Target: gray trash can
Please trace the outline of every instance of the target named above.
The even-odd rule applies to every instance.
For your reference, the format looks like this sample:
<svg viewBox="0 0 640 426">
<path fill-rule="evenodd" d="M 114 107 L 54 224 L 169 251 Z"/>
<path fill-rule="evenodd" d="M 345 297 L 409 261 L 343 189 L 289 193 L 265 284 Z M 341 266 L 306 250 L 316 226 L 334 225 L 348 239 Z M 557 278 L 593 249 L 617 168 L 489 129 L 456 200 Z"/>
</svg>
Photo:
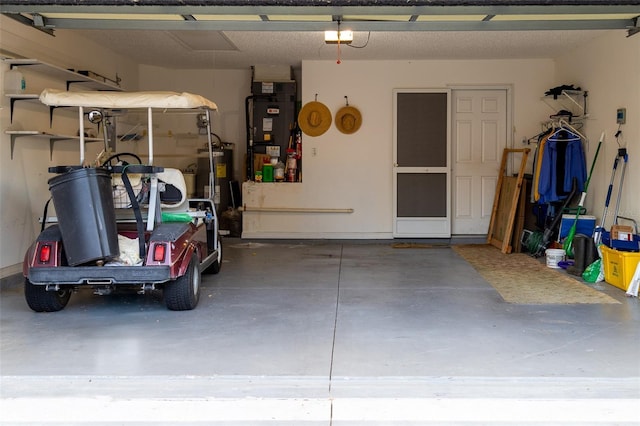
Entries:
<svg viewBox="0 0 640 426">
<path fill-rule="evenodd" d="M 119 255 L 118 238 L 112 194 L 112 184 L 110 172 L 102 168 L 80 168 L 51 178 L 48 182 L 57 216 L 68 264 L 74 266 L 97 261 L 107 261 Z"/>
</svg>

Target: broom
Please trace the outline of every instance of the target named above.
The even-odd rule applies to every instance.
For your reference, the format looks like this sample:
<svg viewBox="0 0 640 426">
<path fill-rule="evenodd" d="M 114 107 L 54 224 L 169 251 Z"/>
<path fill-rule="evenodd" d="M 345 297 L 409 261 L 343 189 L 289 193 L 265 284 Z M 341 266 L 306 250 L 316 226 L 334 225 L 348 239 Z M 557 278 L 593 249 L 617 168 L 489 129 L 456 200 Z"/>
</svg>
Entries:
<svg viewBox="0 0 640 426">
<path fill-rule="evenodd" d="M 577 227 L 579 216 L 584 203 L 586 197 L 589 184 L 598 156 L 599 151 L 605 137 L 605 132 L 603 131 L 600 138 L 592 164 L 590 170 L 589 175 L 584 186 L 578 206 L 576 216 L 567 236 L 564 241 L 563 246 L 564 251 L 568 257 L 573 257 L 573 249 L 572 245 L 575 235 Z"/>
</svg>

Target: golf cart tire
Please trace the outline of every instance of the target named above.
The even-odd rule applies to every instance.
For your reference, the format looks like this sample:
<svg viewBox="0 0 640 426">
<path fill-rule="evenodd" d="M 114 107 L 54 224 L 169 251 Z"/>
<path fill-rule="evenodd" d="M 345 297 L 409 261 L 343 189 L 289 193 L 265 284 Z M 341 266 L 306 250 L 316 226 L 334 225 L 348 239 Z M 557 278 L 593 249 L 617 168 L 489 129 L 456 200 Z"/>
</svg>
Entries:
<svg viewBox="0 0 640 426">
<path fill-rule="evenodd" d="M 199 261 L 196 253 L 193 253 L 190 262 L 184 275 L 167 284 L 164 289 L 164 293 L 165 303 L 168 309 L 176 311 L 191 310 L 197 306 L 200 294 L 201 274 L 199 266 Z"/>
<path fill-rule="evenodd" d="M 30 282 L 29 279 L 25 278 L 24 290 L 26 302 L 31 309 L 36 312 L 56 312 L 65 308 L 71 296 L 71 289 L 60 289 L 56 291 L 47 291 L 45 285 L 35 285 Z"/>
<path fill-rule="evenodd" d="M 223 253 L 222 242 L 220 238 L 218 238 L 218 252 L 217 259 L 205 270 L 209 274 L 217 274 L 220 272 L 222 264 Z"/>
</svg>

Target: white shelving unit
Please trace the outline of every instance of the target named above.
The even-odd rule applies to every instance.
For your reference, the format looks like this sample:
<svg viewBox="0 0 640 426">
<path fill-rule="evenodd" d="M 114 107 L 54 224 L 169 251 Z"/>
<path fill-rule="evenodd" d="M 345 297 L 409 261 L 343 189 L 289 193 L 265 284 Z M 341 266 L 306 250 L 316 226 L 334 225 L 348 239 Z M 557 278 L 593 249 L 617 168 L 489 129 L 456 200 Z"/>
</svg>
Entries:
<svg viewBox="0 0 640 426">
<path fill-rule="evenodd" d="M 122 88 L 117 85 L 107 81 L 102 81 L 74 71 L 66 69 L 34 59 L 5 59 L 4 62 L 10 65 L 10 68 L 19 67 L 28 67 L 28 71 L 33 71 L 45 74 L 53 78 L 66 82 L 66 89 L 69 90 L 73 84 L 82 85 L 83 89 L 94 90 L 101 90 L 122 91 Z"/>
<path fill-rule="evenodd" d="M 80 87 L 85 90 L 122 91 L 123 89 L 109 81 L 102 81 L 74 71 L 66 69 L 34 59 L 4 59 L 5 63 L 9 64 L 10 68 L 18 67 L 22 67 L 26 70 L 43 74 L 55 79 L 61 80 L 65 82 L 67 91 L 73 87 Z M 63 140 L 79 140 L 79 136 L 60 135 L 36 130 L 5 130 L 5 134 L 11 135 L 11 158 L 13 158 L 14 149 L 16 140 L 21 137 L 28 137 L 49 140 L 50 148 L 50 158 L 52 159 L 53 150 L 55 142 Z M 39 94 L 26 94 L 8 94 L 4 95 L 10 100 L 10 121 L 13 122 L 13 115 L 15 103 L 19 101 L 35 101 L 39 102 Z M 103 140 L 99 138 L 89 138 L 85 137 L 85 142 L 96 142 Z M 50 117 L 50 127 L 52 123 L 54 107 L 50 107 L 49 111 Z"/>
<path fill-rule="evenodd" d="M 587 92 L 580 90 L 562 90 L 560 94 L 556 95 L 546 95 L 541 99 L 556 113 L 562 110 L 564 110 L 571 112 L 573 118 L 586 118 L 587 114 L 587 106 L 586 104 Z"/>
</svg>

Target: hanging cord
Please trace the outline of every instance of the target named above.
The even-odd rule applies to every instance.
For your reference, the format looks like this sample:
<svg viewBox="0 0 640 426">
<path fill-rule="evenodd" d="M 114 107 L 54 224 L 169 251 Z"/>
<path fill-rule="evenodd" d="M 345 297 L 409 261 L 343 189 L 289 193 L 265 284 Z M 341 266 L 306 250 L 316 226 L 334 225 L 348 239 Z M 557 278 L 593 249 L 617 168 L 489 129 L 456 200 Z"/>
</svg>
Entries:
<svg viewBox="0 0 640 426">
<path fill-rule="evenodd" d="M 337 64 L 341 64 L 341 45 L 340 47 L 341 41 L 340 24 L 340 20 L 338 20 L 337 23 Z"/>
<path fill-rule="evenodd" d="M 622 132 L 621 128 L 622 124 L 619 124 L 616 132 L 614 135 L 617 144 L 619 148 L 622 148 L 619 138 L 622 133 Z"/>
<path fill-rule="evenodd" d="M 361 49 L 367 47 L 368 44 L 370 39 L 371 32 L 369 30 L 368 34 L 367 39 L 364 45 L 358 46 L 351 44 L 346 45 L 351 48 Z"/>
</svg>

